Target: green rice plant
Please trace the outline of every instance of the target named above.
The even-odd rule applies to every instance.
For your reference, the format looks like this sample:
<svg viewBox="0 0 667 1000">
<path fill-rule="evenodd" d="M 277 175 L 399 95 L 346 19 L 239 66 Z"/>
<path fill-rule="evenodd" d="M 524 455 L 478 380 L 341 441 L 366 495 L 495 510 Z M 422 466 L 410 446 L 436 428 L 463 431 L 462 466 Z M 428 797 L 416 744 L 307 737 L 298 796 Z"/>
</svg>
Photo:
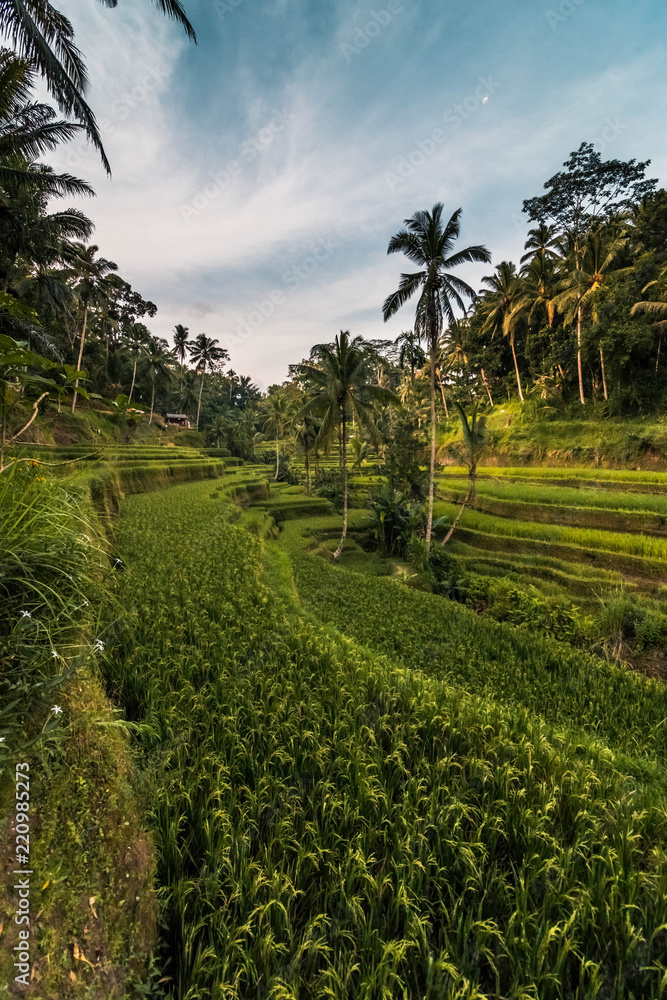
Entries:
<svg viewBox="0 0 667 1000">
<path fill-rule="evenodd" d="M 159 962 L 175 998 L 318 997 L 343 1000 L 388 996 L 451 1000 L 455 997 L 654 998 L 664 996 L 667 911 L 665 729 L 667 694 L 658 686 L 556 643 L 521 633 L 401 584 L 347 572 L 303 551 L 303 530 L 326 530 L 332 517 L 287 524 L 276 545 L 270 588 L 262 579 L 266 549 L 213 494 L 214 484 L 196 483 L 124 500 L 118 542 L 126 571 L 115 578 L 117 603 L 108 608 L 116 637 L 107 662 L 107 681 L 136 723 L 156 842 L 162 930 Z"/>
<path fill-rule="evenodd" d="M 461 526 L 470 530 L 495 534 L 511 538 L 523 538 L 575 546 L 587 549 L 634 555 L 649 559 L 663 560 L 667 559 L 667 539 L 600 530 L 558 526 L 491 516 L 471 510 L 466 510 L 462 518 Z M 443 514 L 451 517 L 456 512 L 456 506 L 440 502 L 437 506 L 439 516 Z"/>
<path fill-rule="evenodd" d="M 539 484 L 489 479 L 480 482 L 477 491 L 480 496 L 487 496 L 510 501 L 516 501 L 572 508 L 587 508 L 592 507 L 602 510 L 638 512 L 650 512 L 667 517 L 667 493 L 635 493 L 627 490 L 618 492 L 611 489 L 602 490 L 592 486 L 581 488 L 563 486 L 549 483 Z M 455 477 L 447 477 L 445 481 L 448 485 Z"/>
<path fill-rule="evenodd" d="M 592 481 L 597 485 L 623 483 L 653 486 L 658 491 L 660 487 L 667 488 L 667 472 L 621 469 L 605 469 L 587 466 L 552 467 L 540 465 L 533 466 L 480 466 L 477 473 L 481 477 L 538 480 L 587 483 Z M 466 472 L 463 467 L 449 466 L 441 475 L 463 476 Z"/>
</svg>

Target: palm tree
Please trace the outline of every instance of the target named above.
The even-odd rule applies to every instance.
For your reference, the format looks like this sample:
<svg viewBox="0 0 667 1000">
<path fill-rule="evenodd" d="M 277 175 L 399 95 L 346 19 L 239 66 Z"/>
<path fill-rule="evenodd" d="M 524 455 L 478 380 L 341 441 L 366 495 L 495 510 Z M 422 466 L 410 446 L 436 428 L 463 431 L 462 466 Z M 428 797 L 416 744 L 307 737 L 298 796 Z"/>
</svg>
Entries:
<svg viewBox="0 0 667 1000">
<path fill-rule="evenodd" d="M 80 276 L 75 286 L 75 293 L 84 310 L 76 369 L 80 372 L 83 352 L 88 314 L 90 308 L 101 304 L 107 300 L 107 290 L 103 279 L 113 271 L 117 271 L 118 267 L 114 262 L 101 257 L 96 259 L 96 255 L 99 249 L 96 245 L 87 246 L 79 244 L 75 246 L 77 256 L 76 271 Z M 75 383 L 71 410 L 73 414 L 76 406 L 78 378 Z"/>
<path fill-rule="evenodd" d="M 561 283 L 562 291 L 554 297 L 554 305 L 566 314 L 566 321 L 572 323 L 576 320 L 579 388 L 581 405 L 585 404 L 582 372 L 581 349 L 581 325 L 584 314 L 590 310 L 596 319 L 595 303 L 596 293 L 614 272 L 617 276 L 630 272 L 631 267 L 619 266 L 618 260 L 626 245 L 625 233 L 602 228 L 588 234 L 582 246 L 574 249 L 569 258 L 570 273 Z M 604 397 L 608 400 L 603 350 L 599 345 Z"/>
<path fill-rule="evenodd" d="M 500 329 L 504 337 L 508 335 L 513 357 L 519 397 L 523 404 L 524 400 L 515 347 L 516 328 L 522 313 L 516 308 L 520 300 L 521 287 L 514 263 L 503 261 L 497 266 L 495 274 L 483 278 L 481 282 L 488 287 L 483 294 L 480 308 L 485 318 L 481 333 L 491 332 L 493 337 Z"/>
<path fill-rule="evenodd" d="M 354 417 L 372 440 L 378 440 L 379 434 L 372 417 L 372 401 L 384 405 L 400 405 L 398 398 L 388 389 L 368 381 L 368 357 L 362 337 L 350 338 L 350 331 L 341 331 L 333 343 L 316 345 L 311 352 L 311 357 L 317 364 L 298 365 L 299 374 L 318 387 L 315 396 L 300 411 L 301 415 L 317 414 L 322 420 L 317 439 L 318 443 L 325 443 L 337 431 L 339 446 L 339 460 L 343 489 L 343 526 L 341 538 L 333 558 L 340 558 L 347 532 L 348 513 L 347 441 L 348 426 Z"/>
<path fill-rule="evenodd" d="M 189 330 L 181 324 L 176 324 L 173 337 L 173 353 L 179 362 L 181 366 L 183 366 L 188 353 L 190 343 L 189 339 Z"/>
<path fill-rule="evenodd" d="M 353 438 L 350 442 L 353 455 L 352 471 L 361 473 L 362 463 L 368 458 L 370 451 L 367 443 L 364 442 L 357 438 Z"/>
<path fill-rule="evenodd" d="M 659 293 L 661 297 L 651 301 L 643 300 L 633 305 L 630 314 L 634 316 L 643 313 L 659 318 L 652 326 L 659 334 L 658 346 L 656 358 L 655 371 L 658 371 L 662 337 L 667 327 L 667 295 L 664 288 L 664 282 L 667 277 L 667 264 L 661 270 L 657 279 L 650 282 L 642 288 L 642 292 L 646 292 L 650 288 L 658 284 L 662 285 L 662 289 Z"/>
<path fill-rule="evenodd" d="M 442 543 L 443 546 L 448 542 L 460 520 L 467 503 L 475 500 L 476 473 L 477 467 L 485 449 L 487 440 L 486 433 L 486 417 L 480 414 L 480 408 L 479 403 L 475 402 L 472 407 L 469 421 L 463 407 L 456 400 L 454 404 L 457 409 L 461 420 L 464 442 L 466 450 L 466 465 L 468 470 L 469 484 L 466 496 L 456 517 Z"/>
<path fill-rule="evenodd" d="M 427 558 L 430 550 L 433 515 L 436 439 L 436 416 L 435 393 L 437 347 L 443 328 L 443 320 L 451 324 L 454 320 L 454 306 L 465 312 L 463 297 L 474 299 L 475 293 L 471 286 L 452 273 L 452 269 L 469 262 L 490 262 L 491 255 L 484 246 L 471 246 L 452 253 L 456 239 L 459 238 L 461 209 L 455 211 L 445 225 L 443 221 L 443 204 L 437 203 L 430 212 L 420 211 L 404 221 L 405 228 L 401 230 L 390 240 L 387 253 L 403 252 L 421 270 L 401 275 L 399 288 L 386 299 L 382 309 L 385 322 L 395 314 L 416 292 L 420 292 L 416 310 L 415 333 L 428 344 L 430 359 L 431 445 L 428 519 L 425 546 Z"/>
<path fill-rule="evenodd" d="M 517 303 L 516 310 L 525 317 L 527 323 L 531 322 L 536 313 L 542 313 L 546 315 L 549 326 L 553 326 L 556 310 L 553 302 L 558 274 L 555 258 L 544 257 L 537 254 L 531 262 L 523 267 L 520 274 L 519 298 Z"/>
<path fill-rule="evenodd" d="M 306 492 L 309 496 L 311 492 L 311 476 L 310 457 L 312 452 L 316 450 L 318 434 L 320 429 L 320 421 L 311 414 L 304 414 L 300 412 L 295 415 L 293 426 L 294 439 L 298 451 L 303 454 L 306 477 Z"/>
<path fill-rule="evenodd" d="M 407 366 L 410 372 L 410 382 L 411 390 L 414 391 L 414 386 L 415 370 L 422 368 L 426 361 L 426 356 L 419 342 L 419 339 L 413 331 L 403 331 L 396 340 L 395 343 L 400 349 L 399 356 L 399 366 L 404 372 Z"/>
<path fill-rule="evenodd" d="M 159 340 L 155 338 L 150 338 L 142 364 L 142 371 L 150 377 L 152 388 L 150 412 L 149 425 L 151 425 L 153 416 L 155 395 L 155 383 L 157 377 L 167 380 L 171 379 L 172 373 L 168 363 L 168 356 Z"/>
<path fill-rule="evenodd" d="M 129 333 L 127 334 L 125 348 L 133 359 L 133 369 L 131 385 L 128 400 L 128 406 L 130 405 L 135 385 L 137 366 L 139 360 L 146 350 L 150 343 L 150 335 L 147 329 L 143 324 L 136 323 L 131 326 Z"/>
<path fill-rule="evenodd" d="M 220 447 L 221 441 L 226 441 L 227 435 L 229 428 L 229 418 L 224 414 L 218 414 L 214 419 L 207 432 L 209 441 L 216 447 Z"/>
<path fill-rule="evenodd" d="M 177 397 L 178 404 L 184 413 L 191 413 L 197 404 L 198 400 L 198 381 L 196 371 L 185 370 Z"/>
<path fill-rule="evenodd" d="M 218 348 L 218 340 L 210 337 L 203 333 L 197 336 L 194 342 L 190 343 L 188 349 L 196 368 L 201 370 L 201 380 L 197 410 L 196 425 L 198 430 L 202 394 L 206 369 L 213 370 L 215 366 L 230 359 L 228 353 L 224 348 Z"/>
<path fill-rule="evenodd" d="M 84 98 L 88 83 L 86 70 L 81 53 L 75 44 L 73 28 L 69 20 L 47 0 L 0 0 L 0 31 L 10 42 L 17 55 L 40 73 L 61 111 L 75 118 L 85 130 L 90 140 L 100 153 L 105 168 L 110 174 L 110 167 L 103 148 L 95 117 Z M 189 38 L 196 41 L 195 33 L 179 0 L 153 0 L 162 13 L 181 24 Z M 117 0 L 101 0 L 107 6 L 116 6 Z"/>
<path fill-rule="evenodd" d="M 537 227 L 529 231 L 524 247 L 527 252 L 521 257 L 520 263 L 524 264 L 539 258 L 543 262 L 550 259 L 554 259 L 558 254 L 558 237 L 556 227 L 541 221 Z"/>
<path fill-rule="evenodd" d="M 230 403 L 232 403 L 232 399 L 233 389 L 234 385 L 238 378 L 237 374 L 233 369 L 229 369 L 226 375 L 227 380 L 229 384 L 229 395 Z"/>
<path fill-rule="evenodd" d="M 280 444 L 289 424 L 290 416 L 290 408 L 288 399 L 284 396 L 273 392 L 265 401 L 266 417 L 263 426 L 264 431 L 270 430 L 274 432 L 276 443 L 276 469 L 274 480 L 278 480 L 279 472 Z"/>
</svg>

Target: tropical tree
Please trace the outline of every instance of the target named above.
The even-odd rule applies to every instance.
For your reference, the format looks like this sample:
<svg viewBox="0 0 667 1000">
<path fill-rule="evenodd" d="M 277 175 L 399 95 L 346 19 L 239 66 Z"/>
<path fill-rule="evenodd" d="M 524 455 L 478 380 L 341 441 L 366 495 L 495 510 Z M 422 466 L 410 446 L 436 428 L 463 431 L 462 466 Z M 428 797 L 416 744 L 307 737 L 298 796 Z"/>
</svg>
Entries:
<svg viewBox="0 0 667 1000">
<path fill-rule="evenodd" d="M 402 274 L 398 289 L 384 301 L 383 314 L 385 322 L 419 291 L 414 332 L 428 345 L 430 362 L 431 443 L 428 518 L 425 545 L 427 558 L 430 548 L 433 516 L 436 440 L 436 367 L 438 343 L 443 331 L 443 322 L 454 323 L 454 307 L 465 311 L 464 298 L 475 299 L 475 293 L 471 286 L 451 272 L 465 262 L 490 262 L 490 253 L 484 246 L 476 245 L 454 252 L 454 245 L 460 234 L 461 209 L 456 210 L 445 224 L 443 220 L 443 204 L 437 203 L 430 212 L 420 211 L 404 221 L 404 227 L 390 241 L 387 253 L 404 252 L 409 260 L 421 269 L 415 272 Z"/>
<path fill-rule="evenodd" d="M 564 313 L 567 322 L 576 324 L 578 379 L 581 405 L 585 404 L 582 370 L 581 347 L 582 318 L 590 311 L 596 319 L 596 294 L 609 279 L 611 274 L 621 275 L 629 272 L 630 268 L 619 265 L 619 259 L 626 245 L 625 234 L 606 228 L 589 233 L 582 245 L 574 250 L 569 259 L 569 274 L 561 282 L 561 291 L 554 297 L 553 304 Z M 599 345 L 604 398 L 608 399 L 603 348 Z"/>
<path fill-rule="evenodd" d="M 443 546 L 449 541 L 461 518 L 466 505 L 475 500 L 476 478 L 477 466 L 483 454 L 487 444 L 486 425 L 486 416 L 482 414 L 480 404 L 476 401 L 472 407 L 469 418 L 459 402 L 455 401 L 455 405 L 461 420 L 465 452 L 465 463 L 468 470 L 469 484 L 466 496 L 456 517 L 442 543 Z"/>
<path fill-rule="evenodd" d="M 104 283 L 105 277 L 118 269 L 115 263 L 102 257 L 96 259 L 99 247 L 95 245 L 87 246 L 80 244 L 74 246 L 76 256 L 76 263 L 72 273 L 80 275 L 74 286 L 75 293 L 83 309 L 83 318 L 80 337 L 78 359 L 76 367 L 80 371 L 84 346 L 88 313 L 90 308 L 104 303 L 108 298 L 107 289 Z M 71 411 L 74 412 L 76 407 L 78 378 L 74 390 Z"/>
<path fill-rule="evenodd" d="M 226 372 L 226 377 L 229 387 L 229 395 L 230 405 L 232 402 L 233 390 L 234 386 L 238 379 L 237 373 L 231 368 Z"/>
<path fill-rule="evenodd" d="M 184 413 L 188 414 L 193 412 L 198 402 L 199 381 L 195 371 L 186 370 L 183 375 L 182 380 L 176 398 L 179 406 Z"/>
<path fill-rule="evenodd" d="M 140 359 L 150 344 L 150 334 L 146 327 L 142 324 L 137 323 L 132 325 L 125 339 L 125 348 L 132 359 L 133 366 L 131 386 L 128 398 L 128 407 L 131 403 L 136 379 L 137 366 Z"/>
<path fill-rule="evenodd" d="M 264 402 L 266 416 L 263 425 L 263 431 L 271 431 L 275 434 L 276 450 L 276 469 L 274 480 L 278 479 L 280 468 L 280 454 L 281 440 L 286 433 L 290 423 L 290 405 L 287 397 L 276 392 L 269 395 Z"/>
<path fill-rule="evenodd" d="M 495 274 L 483 277 L 482 282 L 487 287 L 481 298 L 480 309 L 484 318 L 482 333 L 491 332 L 493 337 L 498 330 L 509 339 L 514 363 L 519 397 L 523 404 L 524 398 L 515 347 L 516 330 L 521 317 L 521 310 L 516 308 L 521 300 L 521 287 L 514 263 L 503 261 L 497 266 Z"/>
<path fill-rule="evenodd" d="M 370 453 L 370 451 L 367 443 L 357 438 L 353 438 L 350 442 L 353 457 L 352 470 L 354 472 L 361 472 L 363 462 L 366 461 Z"/>
<path fill-rule="evenodd" d="M 521 265 L 539 259 L 543 262 L 558 256 L 558 233 L 556 225 L 549 225 L 542 220 L 537 227 L 529 230 L 524 246 L 525 252 L 520 261 Z"/>
<path fill-rule="evenodd" d="M 85 130 L 90 140 L 99 151 L 106 170 L 110 174 L 110 167 L 104 151 L 95 117 L 84 97 L 88 82 L 87 73 L 80 50 L 76 46 L 71 22 L 47 0 L 0 0 L 0 33 L 9 40 L 17 54 L 42 76 L 48 89 L 63 112 L 75 118 Z M 190 39 L 196 40 L 194 31 L 179 0 L 152 0 L 158 9 L 167 16 L 181 24 Z M 117 0 L 101 0 L 106 6 L 116 6 Z"/>
<path fill-rule="evenodd" d="M 210 337 L 203 333 L 197 336 L 194 342 L 190 343 L 188 349 L 196 368 L 201 371 L 201 379 L 196 418 L 196 425 L 198 429 L 201 406 L 201 399 L 203 390 L 205 375 L 207 368 L 212 371 L 217 366 L 229 360 L 229 355 L 225 348 L 218 348 L 218 340 Z"/>
<path fill-rule="evenodd" d="M 656 374 L 658 370 L 662 339 L 667 327 L 667 264 L 661 271 L 657 279 L 650 282 L 642 288 L 642 293 L 647 292 L 649 288 L 659 286 L 659 297 L 652 300 L 643 300 L 634 304 L 631 309 L 631 316 L 646 314 L 657 319 L 652 325 L 659 335 L 655 367 Z"/>
<path fill-rule="evenodd" d="M 179 362 L 182 367 L 185 363 L 185 360 L 188 354 L 190 344 L 189 337 L 189 330 L 181 324 L 176 324 L 173 337 L 173 354 Z"/>
<path fill-rule="evenodd" d="M 558 280 L 558 258 L 537 254 L 522 269 L 520 274 L 518 299 L 514 308 L 515 315 L 522 315 L 528 324 L 532 321 L 535 316 L 541 313 L 546 316 L 549 326 L 553 325 L 556 312 L 553 300 L 556 293 L 556 287 Z"/>
<path fill-rule="evenodd" d="M 149 423 L 151 426 L 154 408 L 156 379 L 167 381 L 172 379 L 172 372 L 169 366 L 169 356 L 165 350 L 163 344 L 156 338 L 150 338 L 141 366 L 143 374 L 147 375 L 151 381 L 151 399 Z"/>
<path fill-rule="evenodd" d="M 295 416 L 292 428 L 297 451 L 303 455 L 306 475 L 306 492 L 309 496 L 311 492 L 311 455 L 316 452 L 318 435 L 320 428 L 320 421 L 316 416 L 307 413 L 303 414 L 299 411 Z"/>
<path fill-rule="evenodd" d="M 423 367 L 426 362 L 426 356 L 417 336 L 413 331 L 403 331 L 395 341 L 396 346 L 400 348 L 399 355 L 399 366 L 404 371 L 408 369 L 410 373 L 410 383 L 411 391 L 414 392 L 414 387 L 415 371 Z"/>
<path fill-rule="evenodd" d="M 369 381 L 369 362 L 362 337 L 350 338 L 350 331 L 341 331 L 333 343 L 316 345 L 311 352 L 311 358 L 316 364 L 299 365 L 300 374 L 317 387 L 315 395 L 299 412 L 303 415 L 316 415 L 322 418 L 317 443 L 326 443 L 336 432 L 339 446 L 339 462 L 343 491 L 343 527 L 340 541 L 333 558 L 339 558 L 347 535 L 348 515 L 347 441 L 349 424 L 355 420 L 371 440 L 378 440 L 379 433 L 374 421 L 372 403 L 383 405 L 400 405 L 398 398 L 390 390 Z"/>
</svg>

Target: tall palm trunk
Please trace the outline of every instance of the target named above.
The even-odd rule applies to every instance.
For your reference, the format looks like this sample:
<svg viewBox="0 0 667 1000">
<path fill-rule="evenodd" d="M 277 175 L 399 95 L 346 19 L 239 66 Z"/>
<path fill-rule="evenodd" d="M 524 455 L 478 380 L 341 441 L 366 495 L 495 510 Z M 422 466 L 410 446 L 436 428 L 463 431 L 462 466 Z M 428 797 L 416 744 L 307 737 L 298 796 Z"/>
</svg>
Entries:
<svg viewBox="0 0 667 1000">
<path fill-rule="evenodd" d="M 600 349 L 601 369 L 602 375 L 603 391 L 605 400 L 608 400 L 604 360 L 603 349 L 600 345 Z"/>
<path fill-rule="evenodd" d="M 77 366 L 77 371 L 81 369 L 82 356 L 85 339 L 87 320 L 88 306 L 86 306 L 84 312 L 84 318 L 81 333 Z M 71 409 L 71 412 L 74 413 L 78 394 L 77 390 L 79 382 L 78 377 L 75 382 L 75 386 Z"/>
<path fill-rule="evenodd" d="M 152 386 L 151 405 L 150 412 L 149 425 L 153 424 L 152 423 L 153 411 L 154 407 L 155 385 L 155 377 L 153 374 L 152 381 Z"/>
<path fill-rule="evenodd" d="M 447 405 L 445 393 L 443 380 L 441 374 L 438 379 L 439 384 L 446 418 L 449 419 L 449 413 Z"/>
<path fill-rule="evenodd" d="M 196 421 L 196 427 L 198 430 L 199 417 L 200 415 L 201 401 L 203 389 L 205 373 L 205 367 L 202 372 L 202 376 L 198 401 L 198 405 Z"/>
<path fill-rule="evenodd" d="M 435 394 L 436 389 L 435 384 L 436 380 L 435 371 L 435 347 L 431 349 L 430 393 L 431 415 L 431 443 L 428 512 L 427 525 L 425 543 L 425 551 L 427 560 L 430 552 L 433 516 L 434 494 L 435 455 L 436 451 L 436 417 Z"/>
<path fill-rule="evenodd" d="M 660 337 L 658 345 L 658 349 L 657 352 L 655 370 L 657 374 L 658 371 L 659 363 L 662 337 Z"/>
<path fill-rule="evenodd" d="M 131 387 L 128 400 L 128 407 L 131 402 L 134 388 L 135 384 L 136 372 L 137 368 L 138 356 L 135 356 L 135 359 L 133 369 L 133 373 Z"/>
<path fill-rule="evenodd" d="M 524 398 L 522 390 L 518 365 L 515 349 L 514 337 L 513 334 L 510 337 L 510 343 L 512 351 L 514 363 L 517 382 L 519 396 L 522 403 L 524 402 Z"/>
<path fill-rule="evenodd" d="M 348 483 L 346 453 L 346 428 L 345 413 L 343 409 L 340 461 L 341 473 L 343 485 L 343 526 L 341 538 L 337 549 L 333 555 L 336 560 L 341 554 L 346 537 L 348 524 Z"/>
<path fill-rule="evenodd" d="M 311 493 L 311 485 L 310 464 L 308 450 L 304 449 L 304 454 L 306 477 L 306 493 L 309 497 Z"/>
<path fill-rule="evenodd" d="M 460 521 L 466 506 L 470 501 L 474 503 L 475 497 L 476 467 L 476 461 L 469 469 L 469 487 L 460 509 L 456 517 L 447 534 L 441 544 L 446 545 Z"/>
<path fill-rule="evenodd" d="M 580 397 L 580 401 L 582 405 L 585 405 L 585 400 L 583 384 L 581 353 L 581 329 L 582 311 L 580 306 L 577 311 L 577 344 L 578 348 L 577 357 L 578 373 Z"/>
<path fill-rule="evenodd" d="M 276 429 L 276 470 L 274 478 L 274 481 L 278 479 L 279 471 L 279 444 L 278 429 Z"/>
<path fill-rule="evenodd" d="M 481 372 L 483 384 L 487 392 L 489 398 L 490 404 L 493 408 L 493 399 L 490 390 L 489 386 L 486 379 L 485 373 L 483 368 L 481 368 Z"/>
</svg>

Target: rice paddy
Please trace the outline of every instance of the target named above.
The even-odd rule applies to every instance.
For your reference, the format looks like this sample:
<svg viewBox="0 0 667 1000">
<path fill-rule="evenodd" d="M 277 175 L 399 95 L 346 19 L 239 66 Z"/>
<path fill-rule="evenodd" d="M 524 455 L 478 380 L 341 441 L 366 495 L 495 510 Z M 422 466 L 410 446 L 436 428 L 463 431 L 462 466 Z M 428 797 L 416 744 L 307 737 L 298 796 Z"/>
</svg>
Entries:
<svg viewBox="0 0 667 1000">
<path fill-rule="evenodd" d="M 126 571 L 115 576 L 115 603 L 108 608 L 107 683 L 130 719 L 140 725 L 139 759 L 156 842 L 163 929 L 159 959 L 170 995 L 179 998 L 424 998 L 432 1000 L 500 998 L 652 1000 L 667 995 L 666 743 L 667 687 L 561 642 L 362 570 L 366 554 L 356 545 L 368 521 L 368 510 L 352 509 L 348 569 L 324 557 L 341 524 L 329 504 L 289 486 L 267 482 L 265 465 L 229 469 L 217 483 L 198 482 L 125 499 L 116 541 Z M 568 595 L 628 585 L 623 559 L 660 567 L 666 543 L 657 537 L 514 521 L 473 511 L 453 549 L 460 560 L 514 567 Z M 570 549 L 616 561 L 608 568 L 559 557 Z M 497 539 L 506 551 L 493 553 L 474 546 L 476 535 Z M 517 543 L 550 546 L 551 553 L 521 555 Z M 647 573 L 642 585 L 656 588 L 660 577 Z"/>
</svg>

